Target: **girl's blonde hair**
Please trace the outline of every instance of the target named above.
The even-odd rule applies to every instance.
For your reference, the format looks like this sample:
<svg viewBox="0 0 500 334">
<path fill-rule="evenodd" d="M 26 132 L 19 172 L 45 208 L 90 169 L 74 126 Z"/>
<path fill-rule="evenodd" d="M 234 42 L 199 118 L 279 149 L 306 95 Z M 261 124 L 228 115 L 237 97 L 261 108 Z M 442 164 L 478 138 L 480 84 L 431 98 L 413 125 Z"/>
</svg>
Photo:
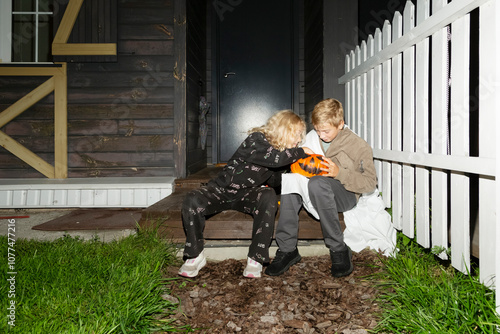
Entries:
<svg viewBox="0 0 500 334">
<path fill-rule="evenodd" d="M 324 124 L 330 124 L 336 127 L 344 120 L 344 114 L 342 104 L 337 100 L 332 98 L 328 98 L 319 102 L 315 107 L 312 113 L 311 119 L 313 126 Z"/>
<path fill-rule="evenodd" d="M 262 126 L 251 129 L 248 133 L 259 132 L 263 133 L 266 138 L 273 147 L 278 150 L 281 151 L 285 150 L 289 138 L 295 136 L 297 132 L 300 132 L 301 140 L 304 140 L 306 125 L 303 119 L 292 111 L 290 110 L 283 110 L 278 112 L 267 120 L 266 124 Z"/>
</svg>

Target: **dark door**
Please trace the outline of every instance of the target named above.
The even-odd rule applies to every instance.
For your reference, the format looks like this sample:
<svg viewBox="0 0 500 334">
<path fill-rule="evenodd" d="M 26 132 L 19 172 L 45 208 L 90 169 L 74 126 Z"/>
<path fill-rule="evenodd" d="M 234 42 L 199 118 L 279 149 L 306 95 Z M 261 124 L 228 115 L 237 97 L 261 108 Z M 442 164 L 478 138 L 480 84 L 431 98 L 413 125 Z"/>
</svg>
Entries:
<svg viewBox="0 0 500 334">
<path fill-rule="evenodd" d="M 295 63 L 298 56 L 296 54 L 294 9 L 293 0 L 242 0 L 236 1 L 219 2 L 220 7 L 215 7 L 216 32 L 216 76 L 215 89 L 218 93 L 217 114 L 216 148 L 217 162 L 227 162 L 240 144 L 246 138 L 248 129 L 261 125 L 278 110 L 287 109 L 294 109 L 296 94 L 297 71 Z"/>
</svg>

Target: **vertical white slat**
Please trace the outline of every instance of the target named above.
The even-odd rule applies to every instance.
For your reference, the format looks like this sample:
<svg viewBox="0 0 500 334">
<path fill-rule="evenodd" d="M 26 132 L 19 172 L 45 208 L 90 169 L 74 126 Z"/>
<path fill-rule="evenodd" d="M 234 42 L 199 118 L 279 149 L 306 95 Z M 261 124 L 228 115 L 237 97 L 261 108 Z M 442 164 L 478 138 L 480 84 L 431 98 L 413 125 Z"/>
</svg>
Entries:
<svg viewBox="0 0 500 334">
<path fill-rule="evenodd" d="M 6 207 L 12 204 L 10 203 L 11 197 L 11 191 L 7 190 L 1 190 L 0 193 L 0 207 Z"/>
<path fill-rule="evenodd" d="M 147 190 L 148 189 L 134 189 L 134 206 L 147 206 L 148 197 Z"/>
<path fill-rule="evenodd" d="M 352 79 L 350 83 L 351 91 L 350 102 L 350 106 L 349 113 L 350 121 L 349 125 L 351 129 L 354 129 L 356 123 L 356 119 L 355 115 L 356 111 L 356 79 Z M 351 64 L 351 70 L 355 68 L 356 64 L 356 56 L 353 50 L 350 54 Z"/>
<path fill-rule="evenodd" d="M 420 153 L 429 153 L 429 38 L 427 38 L 416 44 L 416 85 L 415 89 L 416 109 L 415 131 L 416 139 L 416 151 Z M 416 166 L 416 211 L 416 237 L 419 244 L 426 248 L 430 248 L 430 210 L 429 201 L 430 197 L 429 188 L 429 171 L 426 167 Z M 417 25 L 425 21 L 430 16 L 430 0 L 417 0 Z"/>
<path fill-rule="evenodd" d="M 54 194 L 53 205 L 59 207 L 63 207 L 67 206 L 68 193 L 67 189 L 56 189 L 58 190 L 54 190 Z"/>
<path fill-rule="evenodd" d="M 108 189 L 107 192 L 107 206 L 112 207 L 119 207 L 121 204 L 121 193 L 120 189 Z"/>
<path fill-rule="evenodd" d="M 160 194 L 160 189 L 156 188 L 157 189 L 148 189 L 147 194 L 147 205 L 150 206 L 157 202 L 161 199 Z"/>
<path fill-rule="evenodd" d="M 27 190 L 27 195 L 26 206 L 29 207 L 35 207 L 39 206 L 40 198 L 40 190 L 38 189 L 31 189 Z"/>
<path fill-rule="evenodd" d="M 402 54 L 393 55 L 392 62 L 392 133 L 392 151 L 402 151 Z M 398 163 L 392 163 L 392 217 L 395 228 L 400 230 L 402 227 L 402 166 Z M 396 12 L 393 19 L 392 28 L 392 34 L 393 42 L 397 39 L 402 36 L 402 17 L 400 13 Z"/>
<path fill-rule="evenodd" d="M 40 195 L 40 206 L 45 207 L 50 207 L 53 205 L 54 199 L 54 189 L 42 189 Z"/>
<path fill-rule="evenodd" d="M 448 79 L 448 53 L 447 28 L 443 28 L 432 35 L 432 107 L 431 111 L 432 115 L 431 149 L 433 154 L 443 155 L 447 155 L 447 121 L 448 107 L 447 103 Z M 431 203 L 432 221 L 432 246 L 436 246 L 448 248 L 448 232 L 447 228 L 448 224 L 447 203 L 447 175 L 445 171 L 433 169 L 431 173 L 431 193 L 432 199 Z M 433 1 L 433 14 L 445 5 L 446 0 Z M 447 259 L 447 254 L 444 252 L 439 255 L 442 259 Z"/>
<path fill-rule="evenodd" d="M 500 257 L 500 228 L 496 228 L 496 226 L 500 226 L 500 215 L 496 211 L 500 206 L 500 164 L 497 159 L 496 166 L 496 198 L 493 202 L 493 207 L 496 208 L 495 211 L 496 222 L 494 222 L 496 239 L 495 245 L 496 245 L 494 254 L 492 259 L 495 264 L 494 275 L 493 277 L 500 277 L 500 265 L 496 262 Z M 490 31 L 492 35 L 490 39 L 491 43 L 495 48 L 493 53 L 497 60 L 500 53 L 499 49 L 500 43 L 500 21 L 496 18 L 500 17 L 500 4 L 496 1 L 490 4 L 491 8 L 489 8 L 492 15 L 493 19 L 489 18 L 486 23 L 493 26 L 490 27 Z M 496 61 L 491 64 L 495 67 L 491 69 L 496 85 L 493 87 L 494 93 L 489 97 L 493 99 L 488 107 L 490 113 L 495 110 L 500 110 L 500 87 L 499 83 L 500 79 L 500 67 Z M 499 131 L 496 131 L 495 142 L 496 150 L 494 151 L 496 157 L 500 157 L 500 135 Z M 497 314 L 500 314 L 500 293 L 496 292 L 496 308 Z M 495 115 L 496 121 L 491 123 L 495 123 L 495 129 L 500 129 L 500 117 L 496 116 Z M 495 286 L 495 281 L 491 283 Z"/>
<path fill-rule="evenodd" d="M 408 152 L 415 152 L 415 86 L 415 47 L 411 46 L 403 52 L 403 146 L 403 151 Z M 415 171 L 413 166 L 405 163 L 403 166 L 403 222 L 402 220 L 404 234 L 411 238 L 414 238 L 415 222 L 414 212 L 415 208 Z M 415 22 L 415 7 L 411 1 L 407 1 L 403 13 L 403 33 L 407 34 L 414 28 Z"/>
<path fill-rule="evenodd" d="M 344 114 L 344 118 L 345 122 L 349 125 L 351 124 L 351 97 L 352 93 L 351 86 L 351 81 L 350 81 L 345 84 L 345 93 Z M 350 70 L 351 58 L 348 54 L 345 57 L 345 71 L 346 75 Z"/>
<path fill-rule="evenodd" d="M 27 190 L 14 190 L 13 193 L 13 201 L 14 205 L 20 207 L 24 207 L 26 206 Z"/>
<path fill-rule="evenodd" d="M 107 193 L 107 189 L 97 189 L 95 190 L 94 191 L 94 205 L 98 207 L 100 207 L 107 206 L 108 202 L 107 203 L 108 198 Z"/>
<path fill-rule="evenodd" d="M 374 126 L 373 122 L 374 114 L 374 103 L 373 105 L 374 97 L 374 69 L 372 69 L 367 72 L 366 79 L 366 105 L 365 109 L 366 115 L 366 122 L 365 131 L 366 135 L 365 139 L 370 146 L 373 147 L 373 138 Z M 367 59 L 372 57 L 374 54 L 374 40 L 372 35 L 370 35 L 367 40 Z"/>
<path fill-rule="evenodd" d="M 92 189 L 82 189 L 80 199 L 81 197 L 80 205 L 83 207 L 92 207 L 94 204 L 94 193 Z"/>
<path fill-rule="evenodd" d="M 498 1 L 490 1 L 480 7 L 479 65 L 479 157 L 497 158 L 497 170 L 499 165 L 498 158 L 495 154 L 499 144 L 498 136 L 497 118 L 500 105 L 500 94 L 499 90 L 500 80 L 498 73 L 498 62 L 499 54 L 498 49 L 499 43 L 498 11 Z M 480 281 L 487 285 L 495 286 L 495 274 L 499 272 L 498 268 L 500 240 L 496 238 L 498 234 L 498 213 L 495 204 L 498 200 L 495 193 L 496 188 L 495 180 L 489 177 L 480 176 L 479 183 L 479 242 L 480 264 Z M 495 142 L 493 138 L 495 132 L 497 137 Z M 497 302 L 497 309 L 500 309 L 500 303 Z M 499 175 L 496 176 L 497 183 Z M 497 292 L 497 301 L 499 297 Z"/>
<path fill-rule="evenodd" d="M 162 198 L 162 199 L 168 196 L 172 193 L 172 190 L 170 189 L 165 188 L 161 188 L 160 194 L 160 198 Z"/>
<path fill-rule="evenodd" d="M 16 203 L 14 203 L 14 190 L 8 190 L 2 193 L 4 193 L 4 196 L 2 196 L 2 205 L 4 205 L 6 207 L 16 207 Z"/>
<path fill-rule="evenodd" d="M 373 112 L 373 148 L 378 149 L 382 149 L 382 135 L 383 137 L 382 117 L 382 64 L 375 66 L 373 73 Z M 378 27 L 375 32 L 374 43 L 374 52 L 379 53 L 382 49 L 382 32 Z M 375 160 L 375 166 L 377 173 L 379 190 L 382 190 L 382 186 L 384 182 L 382 170 L 382 162 L 379 160 Z"/>
<path fill-rule="evenodd" d="M 132 206 L 134 203 L 134 193 L 133 189 L 121 189 L 120 191 L 120 195 L 121 205 L 124 206 Z"/>
<path fill-rule="evenodd" d="M 360 133 L 360 124 L 361 120 L 360 115 L 361 93 L 360 95 L 361 89 L 361 76 L 359 76 L 354 79 L 355 83 L 353 112 L 354 118 L 353 131 L 358 134 Z M 358 67 L 361 63 L 361 49 L 358 45 L 355 49 L 355 63 Z"/>
<path fill-rule="evenodd" d="M 451 48 L 451 110 L 450 114 L 451 154 L 455 156 L 469 156 L 469 67 L 470 61 L 469 57 L 470 39 L 470 15 L 466 15 L 452 23 L 451 28 L 452 33 Z M 452 172 L 450 185 L 451 207 L 450 213 L 451 223 L 451 260 L 452 266 L 464 273 L 470 272 L 470 206 L 469 177 L 463 173 Z"/>
<path fill-rule="evenodd" d="M 358 134 L 361 137 L 366 140 L 367 138 L 367 73 L 363 73 L 360 77 L 360 85 L 361 85 L 359 94 L 360 98 L 359 112 L 360 126 Z M 360 49 L 360 64 L 365 62 L 367 58 L 367 45 L 365 41 L 362 41 Z"/>
<path fill-rule="evenodd" d="M 382 89 L 383 119 L 383 149 L 390 150 L 392 146 L 392 135 L 391 131 L 392 115 L 392 92 L 391 88 L 392 84 L 392 71 L 391 60 L 386 60 L 382 66 Z M 388 208 L 392 206 L 392 186 L 391 163 L 384 160 L 382 164 L 383 174 L 382 196 L 385 206 Z M 386 20 L 383 27 L 382 33 L 383 47 L 386 47 L 390 45 L 392 40 L 392 29 L 390 23 Z"/>
<path fill-rule="evenodd" d="M 81 190 L 77 189 L 69 189 L 67 195 L 68 193 L 68 198 L 67 203 L 68 201 L 68 207 L 76 207 L 80 206 L 81 202 Z"/>
</svg>

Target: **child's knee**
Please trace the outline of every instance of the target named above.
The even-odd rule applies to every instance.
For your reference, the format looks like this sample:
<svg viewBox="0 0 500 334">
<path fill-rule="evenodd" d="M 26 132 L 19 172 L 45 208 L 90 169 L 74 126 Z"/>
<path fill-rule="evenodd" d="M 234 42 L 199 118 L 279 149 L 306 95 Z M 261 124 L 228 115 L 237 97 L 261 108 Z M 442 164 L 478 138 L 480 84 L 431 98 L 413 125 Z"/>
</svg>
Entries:
<svg viewBox="0 0 500 334">
<path fill-rule="evenodd" d="M 308 183 L 308 189 L 310 193 L 314 193 L 317 190 L 321 188 L 322 188 L 325 183 L 325 177 L 321 176 L 314 176 L 316 177 L 311 177 Z"/>
<path fill-rule="evenodd" d="M 266 187 L 265 189 L 264 187 L 260 195 L 260 202 L 269 203 L 277 203 L 277 197 L 276 193 L 274 189 L 270 187 Z"/>
<path fill-rule="evenodd" d="M 192 191 L 187 194 L 186 195 L 183 201 L 182 206 L 182 211 L 189 211 L 190 209 L 194 210 L 197 208 L 203 207 L 205 201 L 201 198 L 199 194 L 193 191 Z"/>
</svg>

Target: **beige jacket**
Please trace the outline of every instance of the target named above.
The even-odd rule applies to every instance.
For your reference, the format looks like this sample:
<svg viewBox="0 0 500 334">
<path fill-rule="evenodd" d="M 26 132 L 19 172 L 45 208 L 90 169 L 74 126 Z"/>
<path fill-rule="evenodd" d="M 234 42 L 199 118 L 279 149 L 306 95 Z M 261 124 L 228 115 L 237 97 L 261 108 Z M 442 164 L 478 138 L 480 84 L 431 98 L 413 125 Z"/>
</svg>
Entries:
<svg viewBox="0 0 500 334">
<path fill-rule="evenodd" d="M 355 193 L 359 196 L 360 194 L 373 192 L 377 184 L 376 172 L 373 161 L 373 153 L 371 148 L 368 143 L 354 133 L 345 126 L 331 143 L 324 155 L 330 159 L 339 166 L 339 173 L 336 178 L 342 183 L 347 190 Z"/>
</svg>

